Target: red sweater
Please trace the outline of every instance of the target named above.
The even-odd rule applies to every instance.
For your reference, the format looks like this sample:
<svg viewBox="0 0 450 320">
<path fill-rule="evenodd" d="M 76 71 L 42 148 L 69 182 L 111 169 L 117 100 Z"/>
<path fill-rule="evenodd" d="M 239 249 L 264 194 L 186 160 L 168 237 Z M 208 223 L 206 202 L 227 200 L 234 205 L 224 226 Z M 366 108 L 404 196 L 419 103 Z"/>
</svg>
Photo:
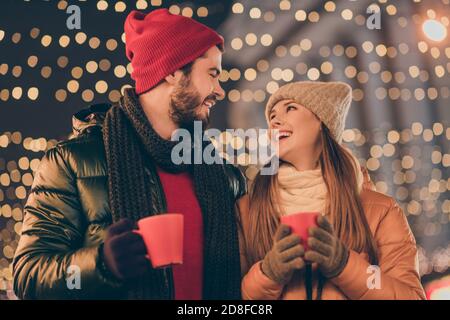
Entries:
<svg viewBox="0 0 450 320">
<path fill-rule="evenodd" d="M 166 172 L 158 168 L 158 172 L 166 198 L 168 213 L 182 213 L 184 216 L 184 235 L 183 264 L 174 266 L 173 270 L 176 300 L 198 300 L 202 299 L 203 278 L 203 221 L 201 209 L 198 200 L 196 196 L 192 176 L 188 173 L 180 173 L 174 174 Z"/>
</svg>

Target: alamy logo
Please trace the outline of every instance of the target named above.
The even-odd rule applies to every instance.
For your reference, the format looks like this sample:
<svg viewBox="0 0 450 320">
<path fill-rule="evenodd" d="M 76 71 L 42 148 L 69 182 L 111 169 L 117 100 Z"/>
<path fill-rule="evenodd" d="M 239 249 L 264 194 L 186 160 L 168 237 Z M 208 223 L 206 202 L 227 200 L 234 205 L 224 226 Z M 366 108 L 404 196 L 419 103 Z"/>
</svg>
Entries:
<svg viewBox="0 0 450 320">
<path fill-rule="evenodd" d="M 81 289 L 81 270 L 79 266 L 75 265 L 70 265 L 67 270 L 66 284 L 68 289 L 70 290 L 77 289 Z"/>
<path fill-rule="evenodd" d="M 66 25 L 69 30 L 77 29 L 81 29 L 81 10 L 79 6 L 75 5 L 71 5 L 67 7 L 66 12 L 66 13 L 71 15 L 66 19 Z"/>
<path fill-rule="evenodd" d="M 195 121 L 194 124 L 193 136 L 189 130 L 183 129 L 178 129 L 174 131 L 171 137 L 171 141 L 179 141 L 172 150 L 171 157 L 171 161 L 175 164 L 213 164 L 222 164 L 224 163 L 235 164 L 238 157 L 246 153 L 245 148 L 246 142 L 250 142 L 249 153 L 248 151 L 249 164 L 261 166 L 261 175 L 273 175 L 278 172 L 279 164 L 279 147 L 278 140 L 279 130 L 255 129 L 249 129 L 244 131 L 243 129 L 227 129 L 226 133 L 232 140 L 239 141 L 239 146 L 228 144 L 221 144 L 216 142 L 221 140 L 222 131 L 215 129 L 210 129 L 203 131 L 201 121 Z M 211 142 L 217 143 L 209 143 L 205 148 L 203 142 Z"/>
<path fill-rule="evenodd" d="M 381 10 L 379 5 L 374 3 L 370 5 L 369 5 L 366 10 L 366 14 L 368 15 L 366 19 L 366 27 L 370 30 L 372 30 L 377 29 L 377 30 L 381 29 Z M 350 0 L 351 2 L 355 2 L 359 0 Z"/>
<path fill-rule="evenodd" d="M 367 7 L 366 13 L 369 14 L 366 21 L 366 25 L 369 30 L 372 30 L 377 29 L 377 30 L 381 29 L 381 11 L 379 7 L 375 5 L 374 5 Z"/>
<path fill-rule="evenodd" d="M 371 275 L 367 278 L 367 288 L 371 290 L 376 289 L 381 289 L 381 270 L 379 266 L 374 265 L 370 265 L 367 269 L 366 273 Z"/>
</svg>

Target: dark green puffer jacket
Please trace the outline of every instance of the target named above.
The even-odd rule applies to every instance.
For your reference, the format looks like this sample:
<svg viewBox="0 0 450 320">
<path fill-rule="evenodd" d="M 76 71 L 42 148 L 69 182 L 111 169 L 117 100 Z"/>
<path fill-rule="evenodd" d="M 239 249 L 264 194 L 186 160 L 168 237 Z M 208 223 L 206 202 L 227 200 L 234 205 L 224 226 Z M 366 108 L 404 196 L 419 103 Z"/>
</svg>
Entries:
<svg viewBox="0 0 450 320">
<path fill-rule="evenodd" d="M 26 205 L 21 237 L 13 261 L 14 292 L 20 299 L 118 299 L 126 297 L 126 289 L 122 287 L 121 283 L 108 276 L 99 254 L 103 241 L 104 231 L 112 222 L 108 199 L 107 170 L 101 127 L 105 112 L 110 106 L 106 104 L 100 104 L 81 111 L 73 117 L 73 134 L 69 140 L 62 142 L 46 152 L 35 175 L 34 181 Z M 156 170 L 149 167 L 145 171 L 154 187 L 151 194 L 155 212 L 166 212 L 164 195 Z M 223 165 L 224 170 L 229 179 L 230 191 L 237 200 L 245 193 L 245 180 L 238 169 L 230 165 Z M 74 271 L 80 270 L 80 288 L 69 289 L 68 282 L 74 284 L 73 278 L 65 279 Z M 159 298 L 167 299 L 174 295 L 170 274 L 165 273 L 166 287 L 166 295 Z M 75 265 L 74 269 L 68 268 Z"/>
</svg>

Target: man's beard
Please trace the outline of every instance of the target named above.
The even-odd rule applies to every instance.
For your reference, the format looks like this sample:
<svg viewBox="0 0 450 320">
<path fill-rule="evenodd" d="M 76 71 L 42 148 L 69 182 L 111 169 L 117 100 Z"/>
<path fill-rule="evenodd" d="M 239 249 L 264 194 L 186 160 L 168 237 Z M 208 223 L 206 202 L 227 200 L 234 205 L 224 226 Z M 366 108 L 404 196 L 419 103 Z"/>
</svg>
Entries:
<svg viewBox="0 0 450 320">
<path fill-rule="evenodd" d="M 194 125 L 194 121 L 202 121 L 203 128 L 207 127 L 209 123 L 209 113 L 203 118 L 198 112 L 203 102 L 199 93 L 193 88 L 191 86 L 190 78 L 187 76 L 183 76 L 170 98 L 170 118 L 181 128 L 193 131 Z M 215 95 L 210 95 L 204 100 L 210 100 L 215 101 L 216 99 Z"/>
</svg>

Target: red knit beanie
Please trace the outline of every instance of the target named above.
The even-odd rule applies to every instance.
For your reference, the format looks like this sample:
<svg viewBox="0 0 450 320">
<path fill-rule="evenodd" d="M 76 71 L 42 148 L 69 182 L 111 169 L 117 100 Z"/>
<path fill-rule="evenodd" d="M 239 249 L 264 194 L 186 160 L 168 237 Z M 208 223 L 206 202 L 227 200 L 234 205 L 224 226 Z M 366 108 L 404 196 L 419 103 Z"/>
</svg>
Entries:
<svg viewBox="0 0 450 320">
<path fill-rule="evenodd" d="M 210 28 L 192 19 L 183 16 L 171 14 L 167 9 L 158 9 L 147 14 L 134 10 L 128 16 L 125 21 L 126 55 L 131 62 L 133 69 L 131 76 L 135 81 L 135 90 L 138 95 L 151 89 L 167 76 L 203 55 L 208 49 L 218 44 L 223 44 L 223 38 L 216 32 Z"/>
</svg>

